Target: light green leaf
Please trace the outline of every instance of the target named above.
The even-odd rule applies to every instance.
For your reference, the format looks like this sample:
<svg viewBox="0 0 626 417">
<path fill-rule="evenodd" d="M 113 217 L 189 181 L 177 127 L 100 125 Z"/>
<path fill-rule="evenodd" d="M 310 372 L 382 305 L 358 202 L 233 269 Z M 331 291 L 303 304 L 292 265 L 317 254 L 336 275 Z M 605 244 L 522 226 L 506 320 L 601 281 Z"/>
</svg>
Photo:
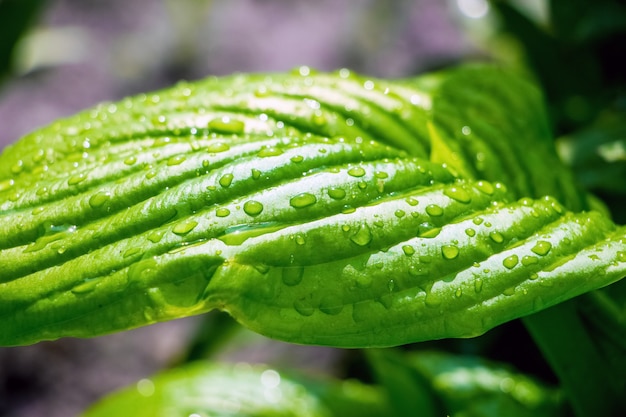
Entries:
<svg viewBox="0 0 626 417">
<path fill-rule="evenodd" d="M 287 417 L 308 417 L 357 416 L 372 417 L 389 415 L 386 400 L 378 388 L 351 381 L 318 380 L 291 375 L 263 365 L 235 364 L 221 364 L 205 362 L 198 362 L 164 372 L 140 381 L 134 386 L 126 388 L 101 400 L 84 413 L 84 417 L 127 415 L 138 417 L 190 416 Z"/>
<path fill-rule="evenodd" d="M 598 212 L 578 212 L 586 204 L 549 146 L 539 95 L 533 86 L 502 70 L 471 68 L 402 81 L 370 80 L 346 73 L 310 75 L 242 75 L 181 84 L 169 90 L 103 105 L 34 132 L 12 145 L 0 157 L 0 345 L 17 345 L 66 336 L 92 336 L 219 309 L 227 311 L 241 323 L 262 334 L 292 342 L 342 346 L 387 346 L 438 338 L 476 336 L 508 320 L 527 315 L 626 276 L 626 232 Z M 435 153 L 431 135 L 438 134 L 439 150 Z M 564 204 L 542 194 L 562 197 Z"/>
</svg>

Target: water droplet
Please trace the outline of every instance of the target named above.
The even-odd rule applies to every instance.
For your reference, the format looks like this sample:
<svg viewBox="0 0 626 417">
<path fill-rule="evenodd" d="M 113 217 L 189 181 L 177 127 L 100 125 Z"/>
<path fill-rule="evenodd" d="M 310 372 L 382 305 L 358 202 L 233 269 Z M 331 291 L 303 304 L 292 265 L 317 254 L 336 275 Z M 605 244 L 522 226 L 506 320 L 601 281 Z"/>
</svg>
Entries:
<svg viewBox="0 0 626 417">
<path fill-rule="evenodd" d="M 492 241 L 496 243 L 501 243 L 504 241 L 504 237 L 503 236 L 500 232 L 495 231 L 491 231 L 489 235 Z"/>
<path fill-rule="evenodd" d="M 135 164 L 137 162 L 137 158 L 134 156 L 130 156 L 132 157 L 129 157 L 124 160 L 124 164 L 129 165 L 129 166 Z"/>
<path fill-rule="evenodd" d="M 359 189 L 363 190 L 367 188 L 367 183 L 363 181 L 359 182 L 358 181 L 357 185 Z"/>
<path fill-rule="evenodd" d="M 67 182 L 69 186 L 70 185 L 75 185 L 85 180 L 86 178 L 85 174 L 81 173 L 81 174 L 76 175 L 69 178 Z"/>
<path fill-rule="evenodd" d="M 540 256 L 545 256 L 551 250 L 552 246 L 550 242 L 546 241 L 538 241 L 535 246 L 531 249 L 531 251 Z"/>
<path fill-rule="evenodd" d="M 441 249 L 442 254 L 444 258 L 450 260 L 454 259 L 458 256 L 460 251 L 458 247 L 454 245 L 444 245 Z"/>
<path fill-rule="evenodd" d="M 403 251 L 406 256 L 410 256 L 414 254 L 415 252 L 415 250 L 412 246 L 408 245 L 403 245 L 402 248 Z"/>
<path fill-rule="evenodd" d="M 443 209 L 439 206 L 434 204 L 430 204 L 425 209 L 427 214 L 433 217 L 437 217 L 442 216 L 444 212 Z"/>
<path fill-rule="evenodd" d="M 508 269 L 512 269 L 518 264 L 519 260 L 518 256 L 516 255 L 511 255 L 503 260 L 503 265 Z"/>
<path fill-rule="evenodd" d="M 341 188 L 329 188 L 327 191 L 328 195 L 332 198 L 336 200 L 339 200 L 345 198 L 346 194 L 345 190 Z"/>
<path fill-rule="evenodd" d="M 303 161 L 304 159 L 304 157 L 300 155 L 297 155 L 290 158 L 291 161 L 295 163 L 299 163 Z"/>
<path fill-rule="evenodd" d="M 450 188 L 446 188 L 443 193 L 447 196 L 456 201 L 466 204 L 471 202 L 471 196 L 464 188 L 455 186 Z"/>
<path fill-rule="evenodd" d="M 455 296 L 458 298 L 460 298 L 462 295 L 462 288 L 459 287 L 455 292 Z"/>
<path fill-rule="evenodd" d="M 280 155 L 284 153 L 281 149 L 274 147 L 267 147 L 260 150 L 257 155 L 262 158 L 267 157 L 279 156 Z"/>
<path fill-rule="evenodd" d="M 475 236 L 476 232 L 475 230 L 471 228 L 467 228 L 466 230 L 465 228 L 465 234 L 470 237 L 471 237 Z"/>
<path fill-rule="evenodd" d="M 438 236 L 441 231 L 441 228 L 432 228 L 432 225 L 428 224 L 429 225 L 425 227 L 431 227 L 431 228 L 420 232 L 418 236 L 424 238 L 433 238 L 437 236 Z M 422 225 L 424 224 L 420 225 L 420 229 L 425 226 Z"/>
<path fill-rule="evenodd" d="M 42 213 L 46 209 L 42 206 L 41 206 L 32 210 L 31 214 L 33 215 L 37 215 Z"/>
<path fill-rule="evenodd" d="M 296 233 L 295 240 L 296 244 L 300 245 L 304 245 L 306 243 L 305 238 L 303 235 L 298 233 L 297 235 Z"/>
<path fill-rule="evenodd" d="M 617 254 L 617 260 L 620 262 L 626 262 L 626 251 L 618 251 Z"/>
<path fill-rule="evenodd" d="M 245 201 L 243 209 L 245 213 L 251 216 L 256 216 L 260 214 L 263 210 L 263 205 L 259 202 L 254 200 L 250 200 L 246 202 Z"/>
<path fill-rule="evenodd" d="M 388 173 L 383 171 L 378 171 L 375 173 L 375 177 L 379 179 L 384 179 L 388 178 Z"/>
<path fill-rule="evenodd" d="M 223 207 L 216 209 L 216 216 L 219 217 L 226 217 L 230 214 L 230 210 L 227 208 Z"/>
<path fill-rule="evenodd" d="M 161 240 L 165 233 L 165 231 L 162 231 L 156 230 L 152 232 L 147 236 L 147 238 L 148 240 L 154 243 L 158 243 Z"/>
<path fill-rule="evenodd" d="M 356 177 L 361 177 L 365 175 L 366 171 L 361 167 L 353 167 L 348 170 L 348 174 L 351 176 Z"/>
<path fill-rule="evenodd" d="M 14 181 L 13 179 L 8 179 L 6 180 L 0 181 L 0 192 L 6 191 L 7 190 L 13 186 L 15 182 Z"/>
<path fill-rule="evenodd" d="M 428 292 L 425 298 L 425 305 L 428 307 L 434 308 L 438 307 L 442 304 L 442 300 L 441 296 L 440 296 L 434 292 L 430 291 L 432 292 Z"/>
<path fill-rule="evenodd" d="M 483 219 L 479 217 L 475 218 L 471 221 L 476 225 L 479 225 L 483 223 Z"/>
<path fill-rule="evenodd" d="M 87 280 L 73 288 L 72 288 L 71 292 L 74 294 L 78 295 L 85 294 L 91 292 L 95 289 L 98 284 L 99 281 L 96 279 L 90 279 L 92 280 Z"/>
<path fill-rule="evenodd" d="M 207 148 L 206 147 L 207 152 L 212 153 L 217 153 L 226 151 L 230 149 L 229 145 L 223 142 L 214 142 L 210 144 L 209 144 Z"/>
<path fill-rule="evenodd" d="M 196 221 L 190 220 L 186 220 L 188 221 L 181 222 L 175 225 L 172 230 L 173 233 L 179 235 L 184 235 L 192 231 L 198 224 Z"/>
<path fill-rule="evenodd" d="M 89 204 L 92 208 L 96 208 L 101 207 L 108 201 L 109 201 L 111 195 L 110 192 L 100 191 L 92 195 L 89 199 Z"/>
<path fill-rule="evenodd" d="M 245 123 L 239 120 L 230 118 L 229 116 L 221 116 L 223 117 L 213 119 L 209 122 L 207 126 L 211 131 L 229 134 L 239 134 L 243 132 L 245 128 Z"/>
<path fill-rule="evenodd" d="M 503 291 L 503 294 L 507 296 L 511 296 L 515 294 L 515 287 L 509 287 Z"/>
<path fill-rule="evenodd" d="M 399 209 L 397 210 L 396 210 L 394 214 L 395 214 L 396 217 L 401 218 L 405 216 L 405 214 L 406 214 L 404 210 Z"/>
<path fill-rule="evenodd" d="M 134 256 L 142 252 L 142 249 L 138 247 L 132 247 L 124 252 L 123 257 L 126 258 Z"/>
<path fill-rule="evenodd" d="M 346 224 L 343 224 L 345 225 L 341 225 L 343 226 L 341 227 L 344 232 L 348 232 L 351 228 L 350 225 Z"/>
<path fill-rule="evenodd" d="M 174 166 L 179 165 L 185 161 L 186 159 L 187 158 L 183 155 L 178 155 L 170 157 L 167 161 L 167 165 L 170 166 Z"/>
<path fill-rule="evenodd" d="M 229 173 L 228 174 L 224 174 L 219 180 L 219 184 L 223 187 L 226 188 L 230 186 L 232 182 L 234 177 L 233 174 Z"/>
<path fill-rule="evenodd" d="M 315 195 L 308 193 L 302 193 L 295 196 L 290 199 L 290 205 L 295 208 L 302 208 L 310 206 L 317 202 Z"/>
<path fill-rule="evenodd" d="M 480 191 L 488 195 L 492 195 L 493 194 L 495 190 L 493 185 L 489 182 L 485 181 L 479 181 L 475 184 L 475 188 L 476 188 Z"/>
<path fill-rule="evenodd" d="M 534 256 L 531 256 L 527 255 L 522 257 L 521 262 L 523 266 L 527 266 L 531 265 L 539 263 L 538 262 L 538 258 Z"/>
<path fill-rule="evenodd" d="M 343 304 L 337 295 L 330 295 L 323 298 L 320 302 L 320 311 L 328 315 L 336 315 L 340 313 L 343 308 Z"/>
<path fill-rule="evenodd" d="M 369 244 L 372 239 L 372 235 L 371 231 L 367 225 L 368 224 L 362 224 L 354 235 L 349 238 L 355 243 L 360 246 L 364 246 Z"/>
<path fill-rule="evenodd" d="M 463 126 L 461 130 L 462 134 L 466 136 L 471 134 L 471 128 L 468 126 Z"/>
<path fill-rule="evenodd" d="M 313 314 L 315 310 L 313 306 L 311 305 L 310 301 L 305 298 L 297 300 L 294 303 L 294 308 L 300 315 L 305 316 L 307 317 L 312 315 Z"/>
<path fill-rule="evenodd" d="M 285 285 L 290 286 L 294 286 L 299 284 L 302 280 L 304 272 L 304 268 L 299 266 L 297 267 L 287 267 L 283 268 L 282 273 L 282 281 Z"/>
<path fill-rule="evenodd" d="M 417 200 L 414 198 L 410 197 L 406 199 L 406 202 L 411 206 L 416 206 L 418 204 L 418 200 Z"/>
<path fill-rule="evenodd" d="M 474 281 L 474 289 L 476 293 L 480 293 L 482 290 L 483 284 L 483 280 L 480 278 L 476 278 Z"/>
</svg>

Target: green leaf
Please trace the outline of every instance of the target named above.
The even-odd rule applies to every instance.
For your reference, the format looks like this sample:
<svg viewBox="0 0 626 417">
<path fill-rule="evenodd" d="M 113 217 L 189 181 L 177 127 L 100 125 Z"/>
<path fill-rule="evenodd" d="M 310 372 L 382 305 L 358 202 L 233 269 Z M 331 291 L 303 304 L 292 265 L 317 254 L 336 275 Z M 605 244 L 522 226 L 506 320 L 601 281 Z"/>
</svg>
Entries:
<svg viewBox="0 0 626 417">
<path fill-rule="evenodd" d="M 202 416 L 281 417 L 384 416 L 389 415 L 385 398 L 377 388 L 352 381 L 317 380 L 284 373 L 263 365 L 235 364 L 223 364 L 204 362 L 197 362 L 166 371 L 106 397 L 84 413 L 84 417 L 131 415 L 138 417 L 185 416 Z"/>
<path fill-rule="evenodd" d="M 429 381 L 431 388 L 445 405 L 445 414 L 460 417 L 494 417 L 507 415 L 511 417 L 536 416 L 557 416 L 562 414 L 560 393 L 529 377 L 509 368 L 503 364 L 488 361 L 478 357 L 453 355 L 440 352 L 421 352 L 407 355 L 406 361 L 412 370 L 420 375 L 421 379 Z"/>
<path fill-rule="evenodd" d="M 181 84 L 168 90 L 100 106 L 27 135 L 0 155 L 0 345 L 17 345 L 66 336 L 92 336 L 219 309 L 227 311 L 242 324 L 262 334 L 292 342 L 342 346 L 389 346 L 436 338 L 477 336 L 493 327 L 619 280 L 626 274 L 626 231 L 598 212 L 579 212 L 587 203 L 559 162 L 549 140 L 539 93 L 531 84 L 500 69 L 472 67 L 397 82 L 365 79 L 349 73 L 303 75 L 242 75 Z"/>
</svg>

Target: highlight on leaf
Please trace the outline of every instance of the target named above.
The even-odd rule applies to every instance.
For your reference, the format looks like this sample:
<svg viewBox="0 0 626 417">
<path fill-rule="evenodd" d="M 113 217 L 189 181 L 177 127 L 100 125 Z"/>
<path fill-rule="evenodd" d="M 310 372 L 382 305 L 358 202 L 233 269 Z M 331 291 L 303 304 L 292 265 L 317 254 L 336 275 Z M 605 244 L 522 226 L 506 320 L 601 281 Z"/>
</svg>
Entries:
<svg viewBox="0 0 626 417">
<path fill-rule="evenodd" d="M 626 231 L 598 212 L 581 211 L 589 206 L 550 146 L 540 95 L 530 83 L 502 70 L 486 67 L 467 67 L 408 80 L 370 80 L 343 70 L 333 74 L 279 74 L 239 75 L 180 84 L 168 90 L 101 105 L 31 133 L 0 154 L 0 345 L 18 345 L 67 336 L 93 336 L 219 309 L 228 311 L 242 324 L 264 335 L 293 342 L 353 347 L 388 346 L 440 338 L 476 336 L 508 320 L 524 316 L 621 279 L 626 273 Z"/>
</svg>

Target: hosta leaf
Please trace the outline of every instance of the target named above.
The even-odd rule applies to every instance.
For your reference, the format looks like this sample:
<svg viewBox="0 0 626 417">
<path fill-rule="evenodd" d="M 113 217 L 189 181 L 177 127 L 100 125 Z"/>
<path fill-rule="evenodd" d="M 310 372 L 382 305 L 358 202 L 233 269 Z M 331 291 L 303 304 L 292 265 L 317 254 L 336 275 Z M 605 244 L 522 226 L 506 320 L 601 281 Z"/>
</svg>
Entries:
<svg viewBox="0 0 626 417">
<path fill-rule="evenodd" d="M 91 336 L 218 309 L 230 312 L 240 323 L 269 336 L 295 342 L 345 346 L 385 346 L 437 338 L 474 336 L 510 319 L 523 316 L 620 279 L 626 274 L 626 232 L 598 212 L 577 212 L 586 204 L 550 149 L 539 95 L 532 86 L 501 70 L 472 68 L 396 82 L 368 80 L 347 73 L 311 75 L 257 75 L 216 78 L 97 107 L 29 134 L 0 155 L 0 344 L 23 344 L 66 336 Z M 564 205 L 543 193 L 563 198 Z"/>
<path fill-rule="evenodd" d="M 139 381 L 135 386 L 129 387 L 105 398 L 85 412 L 84 417 L 92 417 L 118 415 L 132 415 L 136 417 L 186 416 L 299 417 L 363 416 L 370 417 L 389 415 L 385 398 L 377 388 L 352 381 L 316 380 L 283 373 L 263 365 L 234 364 L 222 364 L 198 362 L 158 374 L 152 378 Z"/>
</svg>

